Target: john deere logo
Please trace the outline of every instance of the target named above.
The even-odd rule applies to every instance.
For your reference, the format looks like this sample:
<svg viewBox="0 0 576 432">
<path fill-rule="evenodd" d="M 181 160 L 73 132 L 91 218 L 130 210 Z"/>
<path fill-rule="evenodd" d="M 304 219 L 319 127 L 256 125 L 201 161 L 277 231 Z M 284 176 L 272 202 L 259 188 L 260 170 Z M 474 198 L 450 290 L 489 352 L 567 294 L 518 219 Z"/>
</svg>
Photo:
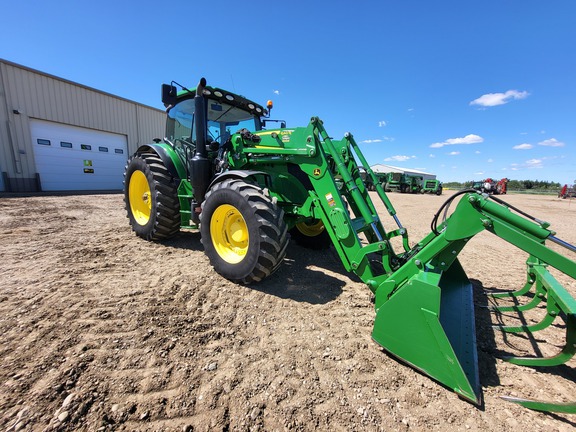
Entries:
<svg viewBox="0 0 576 432">
<path fill-rule="evenodd" d="M 313 175 L 316 176 L 316 177 L 321 175 L 321 170 L 319 168 L 315 168 L 313 172 Z"/>
</svg>

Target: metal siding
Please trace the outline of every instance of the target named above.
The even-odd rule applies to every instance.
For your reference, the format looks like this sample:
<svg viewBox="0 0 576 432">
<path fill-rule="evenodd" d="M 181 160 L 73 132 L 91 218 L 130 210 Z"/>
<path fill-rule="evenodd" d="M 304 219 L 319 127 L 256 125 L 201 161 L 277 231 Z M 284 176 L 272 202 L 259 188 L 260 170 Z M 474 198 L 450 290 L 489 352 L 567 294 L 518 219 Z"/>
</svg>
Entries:
<svg viewBox="0 0 576 432">
<path fill-rule="evenodd" d="M 8 172 L 8 167 L 9 161 L 12 161 L 12 156 L 9 149 L 8 124 L 8 117 L 6 97 L 6 92 L 4 88 L 5 74 L 5 69 L 4 64 L 0 63 L 0 159 L 1 163 L 0 168 L 0 183 L 1 181 L 0 190 L 5 190 L 5 186 L 3 183 L 2 172 Z"/>
<path fill-rule="evenodd" d="M 0 155 L 3 161 L 1 169 L 7 172 L 9 177 L 33 178 L 37 170 L 34 159 L 30 128 L 30 119 L 46 120 L 81 127 L 124 135 L 127 137 L 129 154 L 135 151 L 138 145 L 152 142 L 152 138 L 163 138 L 165 115 L 162 111 L 92 89 L 18 65 L 0 60 L 1 74 L 5 100 L 0 111 Z M 10 130 L 12 134 L 14 151 L 10 150 Z M 12 109 L 20 109 L 24 113 L 17 115 L 12 113 Z"/>
<path fill-rule="evenodd" d="M 135 151 L 137 146 L 140 145 L 152 143 L 154 138 L 163 138 L 165 134 L 165 114 L 157 115 L 160 113 L 145 109 L 143 108 L 145 107 L 137 106 L 138 111 L 139 138 L 139 142 L 134 143 L 134 148 L 128 148 L 131 153 Z"/>
</svg>

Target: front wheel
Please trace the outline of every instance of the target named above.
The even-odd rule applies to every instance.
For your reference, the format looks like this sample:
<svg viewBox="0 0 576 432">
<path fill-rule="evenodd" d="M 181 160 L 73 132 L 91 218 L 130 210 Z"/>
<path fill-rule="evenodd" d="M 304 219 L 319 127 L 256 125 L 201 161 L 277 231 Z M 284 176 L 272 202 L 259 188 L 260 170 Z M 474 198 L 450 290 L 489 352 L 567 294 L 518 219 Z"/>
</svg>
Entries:
<svg viewBox="0 0 576 432">
<path fill-rule="evenodd" d="M 312 220 L 314 221 L 307 222 L 307 221 L 296 224 L 289 232 L 293 240 L 299 245 L 311 249 L 320 250 L 329 248 L 332 243 L 332 241 L 322 221 L 320 220 Z"/>
<path fill-rule="evenodd" d="M 228 279 L 238 283 L 247 284 L 260 281 L 274 272 L 283 261 L 288 243 L 287 227 L 283 219 L 284 213 L 263 191 L 259 186 L 237 179 L 227 179 L 215 185 L 207 192 L 200 217 L 201 242 L 210 261 L 216 272 Z"/>
</svg>

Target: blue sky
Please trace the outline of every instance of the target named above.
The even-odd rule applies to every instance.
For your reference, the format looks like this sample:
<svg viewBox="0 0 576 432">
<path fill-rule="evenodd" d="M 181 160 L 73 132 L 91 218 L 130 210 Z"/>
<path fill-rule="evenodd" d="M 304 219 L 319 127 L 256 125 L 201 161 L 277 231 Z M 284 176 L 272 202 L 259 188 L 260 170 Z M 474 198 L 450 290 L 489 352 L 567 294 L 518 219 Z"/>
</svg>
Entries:
<svg viewBox="0 0 576 432">
<path fill-rule="evenodd" d="M 321 117 L 331 137 L 338 138 L 351 131 L 371 164 L 381 163 L 433 172 L 443 181 L 464 181 L 488 177 L 555 181 L 572 184 L 576 179 L 576 0 L 537 0 L 430 1 L 423 0 L 337 1 L 179 1 L 53 1 L 0 0 L 0 57 L 5 59 L 161 109 L 160 83 L 174 81 L 193 87 L 203 75 L 211 85 L 227 88 L 264 104 L 269 98 L 274 101 L 273 117 L 285 119 L 290 127 L 305 126 L 312 115 Z"/>
</svg>

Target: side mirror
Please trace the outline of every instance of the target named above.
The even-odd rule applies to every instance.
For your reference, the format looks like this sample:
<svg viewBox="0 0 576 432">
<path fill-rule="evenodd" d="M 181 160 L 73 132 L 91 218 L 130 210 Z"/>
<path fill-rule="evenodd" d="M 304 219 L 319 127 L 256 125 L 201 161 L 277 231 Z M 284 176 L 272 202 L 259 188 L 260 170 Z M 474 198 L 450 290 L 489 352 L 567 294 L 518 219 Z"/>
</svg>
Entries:
<svg viewBox="0 0 576 432">
<path fill-rule="evenodd" d="M 173 85 L 166 84 L 162 84 L 162 101 L 163 103 L 166 107 L 175 105 L 175 104 L 177 100 L 177 90 L 175 86 Z"/>
</svg>

